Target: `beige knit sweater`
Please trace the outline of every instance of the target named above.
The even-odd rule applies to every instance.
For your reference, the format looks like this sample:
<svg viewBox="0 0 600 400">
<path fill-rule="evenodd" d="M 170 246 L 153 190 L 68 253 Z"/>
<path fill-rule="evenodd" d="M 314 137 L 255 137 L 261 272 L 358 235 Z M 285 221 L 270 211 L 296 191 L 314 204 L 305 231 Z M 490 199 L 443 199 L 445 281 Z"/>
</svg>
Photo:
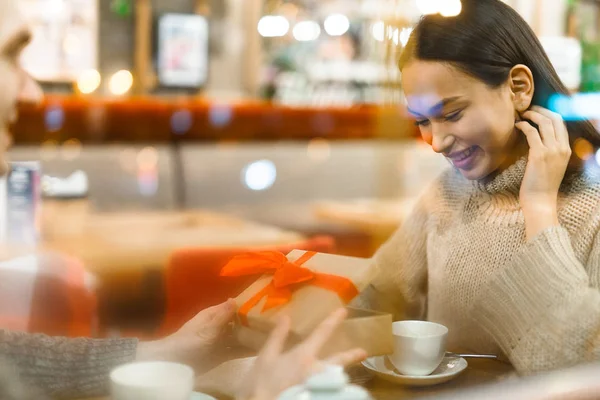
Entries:
<svg viewBox="0 0 600 400">
<path fill-rule="evenodd" d="M 559 226 L 545 230 L 526 244 L 524 218 L 519 205 L 518 193 L 527 162 L 523 158 L 488 182 L 468 181 L 455 170 L 446 171 L 423 196 L 402 226 L 375 255 L 378 277 L 359 299 L 361 305 L 393 313 L 395 319 L 426 319 L 444 324 L 449 328 L 449 348 L 469 350 L 478 353 L 497 353 L 507 357 L 519 373 L 525 374 L 600 359 L 600 181 L 597 170 L 574 173 L 565 178 L 559 196 Z"/>
</svg>

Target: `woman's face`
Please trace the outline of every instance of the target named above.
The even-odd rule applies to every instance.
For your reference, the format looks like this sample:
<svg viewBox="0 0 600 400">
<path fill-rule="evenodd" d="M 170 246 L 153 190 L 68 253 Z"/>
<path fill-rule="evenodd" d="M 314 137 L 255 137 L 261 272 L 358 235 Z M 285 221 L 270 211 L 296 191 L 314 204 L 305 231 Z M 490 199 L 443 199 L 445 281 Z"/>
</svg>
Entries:
<svg viewBox="0 0 600 400">
<path fill-rule="evenodd" d="M 520 135 L 515 128 L 516 114 L 511 90 L 508 83 L 494 89 L 489 88 L 485 83 L 476 79 L 445 63 L 429 61 L 412 60 L 402 70 L 402 82 L 408 105 L 409 112 L 415 117 L 423 139 L 430 144 L 435 152 L 442 153 L 467 179 L 478 180 L 506 167 L 519 156 L 515 154 Z"/>
</svg>

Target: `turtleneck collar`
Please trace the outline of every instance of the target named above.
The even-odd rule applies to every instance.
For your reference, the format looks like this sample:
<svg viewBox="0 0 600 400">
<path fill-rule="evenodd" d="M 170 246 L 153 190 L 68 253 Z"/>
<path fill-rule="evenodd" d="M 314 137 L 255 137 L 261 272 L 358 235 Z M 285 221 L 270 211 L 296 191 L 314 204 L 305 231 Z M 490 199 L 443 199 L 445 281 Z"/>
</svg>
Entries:
<svg viewBox="0 0 600 400">
<path fill-rule="evenodd" d="M 527 165 L 528 156 L 522 156 L 513 164 L 503 171 L 491 177 L 478 180 L 472 181 L 474 188 L 479 191 L 492 195 L 502 193 L 506 194 L 511 193 L 518 196 Z M 568 170 L 562 182 L 560 192 L 567 192 L 570 190 L 577 190 L 579 184 L 588 184 L 592 182 L 600 182 L 600 169 L 594 165 Z"/>
<path fill-rule="evenodd" d="M 518 194 L 524 176 L 527 163 L 527 155 L 520 158 L 513 164 L 501 172 L 496 174 L 492 177 L 487 177 L 483 179 L 474 181 L 473 182 L 474 187 L 478 190 L 491 195 L 499 193 L 509 193 Z"/>
</svg>

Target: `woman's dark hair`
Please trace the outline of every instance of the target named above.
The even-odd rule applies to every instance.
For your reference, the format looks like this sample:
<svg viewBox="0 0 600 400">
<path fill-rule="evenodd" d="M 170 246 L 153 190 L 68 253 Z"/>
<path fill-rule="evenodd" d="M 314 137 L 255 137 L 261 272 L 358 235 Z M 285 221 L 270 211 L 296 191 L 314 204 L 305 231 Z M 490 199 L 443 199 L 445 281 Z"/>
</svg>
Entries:
<svg viewBox="0 0 600 400">
<path fill-rule="evenodd" d="M 548 108 L 549 97 L 555 94 L 569 95 L 569 91 L 561 81 L 534 32 L 515 10 L 499 0 L 462 0 L 462 12 L 456 17 L 444 17 L 438 14 L 424 16 L 414 29 L 406 46 L 400 57 L 399 64 L 400 70 L 412 59 L 446 62 L 460 70 L 484 82 L 493 89 L 507 81 L 511 69 L 519 63 L 528 66 L 532 72 L 535 85 L 535 91 L 532 104 Z M 585 138 L 596 147 L 600 147 L 600 136 L 592 124 L 587 120 L 567 121 L 567 127 L 572 142 L 579 137 Z"/>
</svg>

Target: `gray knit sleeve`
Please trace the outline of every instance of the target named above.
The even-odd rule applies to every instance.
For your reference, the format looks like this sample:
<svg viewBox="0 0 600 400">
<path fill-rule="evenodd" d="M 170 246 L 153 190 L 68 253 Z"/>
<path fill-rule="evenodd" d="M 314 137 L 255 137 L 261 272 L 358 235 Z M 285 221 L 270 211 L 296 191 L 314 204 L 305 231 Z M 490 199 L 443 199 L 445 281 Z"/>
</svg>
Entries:
<svg viewBox="0 0 600 400">
<path fill-rule="evenodd" d="M 0 330 L 0 357 L 4 358 L 14 366 L 23 382 L 36 387 L 45 394 L 63 398 L 107 395 L 109 388 L 109 373 L 115 366 L 135 360 L 138 339 L 101 339 L 50 337 L 45 335 Z"/>
</svg>

